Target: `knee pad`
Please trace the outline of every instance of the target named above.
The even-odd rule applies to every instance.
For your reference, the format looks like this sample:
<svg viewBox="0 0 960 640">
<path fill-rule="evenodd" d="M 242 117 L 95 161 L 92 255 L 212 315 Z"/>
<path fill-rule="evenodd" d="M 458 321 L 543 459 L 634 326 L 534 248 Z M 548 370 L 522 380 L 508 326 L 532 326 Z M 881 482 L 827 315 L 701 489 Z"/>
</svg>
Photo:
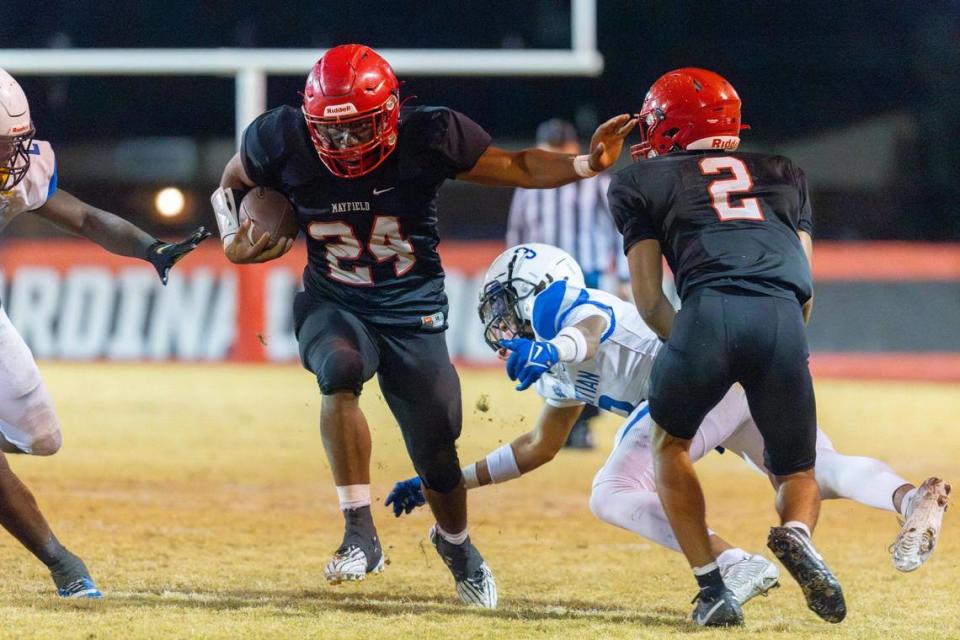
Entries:
<svg viewBox="0 0 960 640">
<path fill-rule="evenodd" d="M 418 454 L 413 459 L 414 466 L 424 485 L 428 488 L 438 493 L 447 493 L 459 487 L 463 478 L 455 446 L 451 442 L 449 446 L 438 446 L 431 451 Z"/>
<path fill-rule="evenodd" d="M 353 348 L 336 348 L 325 354 L 316 373 L 321 392 L 325 395 L 340 391 L 351 391 L 359 396 L 364 382 L 363 377 L 364 362 L 361 354 Z"/>
</svg>

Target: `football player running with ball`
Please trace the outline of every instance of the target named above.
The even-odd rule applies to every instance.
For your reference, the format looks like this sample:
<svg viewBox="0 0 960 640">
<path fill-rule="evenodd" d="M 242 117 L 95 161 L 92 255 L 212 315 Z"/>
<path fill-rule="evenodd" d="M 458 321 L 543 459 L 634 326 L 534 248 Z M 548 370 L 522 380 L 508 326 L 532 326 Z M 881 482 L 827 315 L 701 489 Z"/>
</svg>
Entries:
<svg viewBox="0 0 960 640">
<path fill-rule="evenodd" d="M 840 623 L 847 613 L 841 586 L 811 542 L 821 500 L 814 473 L 817 433 L 814 391 L 809 370 L 805 326 L 814 299 L 810 266 L 812 220 L 806 179 L 802 171 L 785 157 L 738 152 L 741 102 L 734 88 L 722 77 L 704 69 L 686 68 L 667 73 L 655 82 L 647 94 L 639 116 L 640 143 L 631 149 L 636 162 L 614 175 L 609 191 L 610 206 L 624 239 L 636 305 L 645 322 L 667 343 L 651 372 L 649 397 L 657 491 L 673 529 L 700 587 L 693 617 L 698 624 L 712 626 L 743 624 L 741 606 L 722 580 L 705 523 L 705 503 L 690 455 L 700 423 L 736 382 L 743 386 L 752 415 L 763 438 L 766 467 L 775 475 L 780 526 L 771 528 L 767 544 L 801 586 L 809 608 L 827 622 Z M 677 313 L 661 290 L 663 256 L 673 272 L 683 307 Z"/>
<path fill-rule="evenodd" d="M 59 188 L 55 156 L 49 142 L 34 140 L 35 130 L 25 94 L 13 77 L 0 68 L 0 231 L 15 217 L 27 213 L 41 217 L 67 231 L 89 239 L 115 254 L 143 259 L 154 265 L 164 285 L 173 265 L 211 234 L 201 228 L 185 241 L 173 244 L 161 242 L 131 223 L 111 213 L 92 207 Z M 64 547 L 52 532 L 31 493 L 10 468 L 5 454 L 54 455 L 61 446 L 60 425 L 47 390 L 29 349 L 0 306 L 0 524 L 49 568 L 59 595 L 66 598 L 98 598 L 102 596 L 81 559 Z"/>
<path fill-rule="evenodd" d="M 584 406 L 597 406 L 627 418 L 615 436 L 613 451 L 594 479 L 589 508 L 600 520 L 636 533 L 675 552 L 681 550 L 656 492 L 651 441 L 652 420 L 647 399 L 650 373 L 664 343 L 646 326 L 634 306 L 606 292 L 585 287 L 582 270 L 570 255 L 550 245 L 529 243 L 510 248 L 493 262 L 485 275 L 479 309 L 487 343 L 506 360 L 509 377 L 520 381 L 517 390 L 533 387 L 546 402 L 533 430 L 496 449 L 463 471 L 467 489 L 513 480 L 551 461 L 563 445 Z M 930 556 L 939 534 L 949 486 L 933 477 L 917 488 L 880 460 L 837 453 L 825 432 L 817 430 L 816 482 L 824 498 L 849 498 L 870 507 L 897 512 L 905 521 L 892 547 L 894 567 L 904 572 L 916 569 Z M 735 385 L 704 418 L 691 447 L 691 459 L 695 461 L 715 450 L 731 452 L 775 481 L 763 458 L 764 442 L 750 413 L 743 389 Z M 736 548 L 711 530 L 709 539 L 724 581 L 741 605 L 770 589 L 779 579 L 779 569 L 762 556 Z M 419 477 L 397 483 L 386 500 L 397 516 L 424 504 Z"/>
<path fill-rule="evenodd" d="M 493 608 L 498 600 L 494 578 L 468 536 L 465 488 L 455 445 L 461 429 L 460 382 L 448 356 L 444 335 L 448 305 L 438 251 L 436 192 L 446 180 L 455 178 L 482 184 L 534 188 L 556 187 L 597 173 L 613 165 L 634 122 L 626 113 L 602 124 L 593 137 L 590 154 L 579 156 L 534 149 L 511 152 L 492 146 L 489 134 L 466 116 L 444 107 L 413 107 L 401 105 L 397 80 L 387 61 L 365 45 L 341 45 L 326 52 L 308 75 L 301 109 L 283 105 L 262 115 L 244 131 L 240 152 L 228 163 L 213 201 L 227 257 L 235 263 L 261 262 L 280 256 L 292 246 L 292 239 L 262 237 L 249 242 L 249 221 L 238 222 L 237 208 L 244 192 L 258 185 L 278 190 L 290 198 L 307 239 L 308 263 L 304 273 L 304 291 L 295 299 L 295 329 L 303 365 L 316 375 L 323 398 L 319 425 L 345 522 L 343 540 L 324 570 L 328 581 L 358 580 L 383 569 L 384 557 L 370 511 L 370 433 L 358 401 L 364 383 L 377 373 L 385 400 L 395 416 L 437 522 L 429 536 L 453 575 L 462 602 Z"/>
</svg>

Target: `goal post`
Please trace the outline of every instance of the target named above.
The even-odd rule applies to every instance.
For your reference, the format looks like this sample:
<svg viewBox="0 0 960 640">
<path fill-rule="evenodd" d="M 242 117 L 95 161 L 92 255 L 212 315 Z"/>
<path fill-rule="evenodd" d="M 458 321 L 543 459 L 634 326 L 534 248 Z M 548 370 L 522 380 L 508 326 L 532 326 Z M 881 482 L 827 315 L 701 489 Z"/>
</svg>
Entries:
<svg viewBox="0 0 960 640">
<path fill-rule="evenodd" d="M 266 88 L 268 75 L 305 75 L 323 53 L 323 49 L 271 49 L 203 48 L 197 49 L 0 49 L 0 67 L 16 75 L 130 75 L 231 76 L 235 78 L 235 131 L 237 141 L 247 124 L 266 109 Z M 603 69 L 603 57 L 596 48 L 596 0 L 571 0 L 571 47 L 567 49 L 378 49 L 399 75 L 488 77 L 496 76 L 533 77 L 566 76 L 599 76 Z"/>
</svg>

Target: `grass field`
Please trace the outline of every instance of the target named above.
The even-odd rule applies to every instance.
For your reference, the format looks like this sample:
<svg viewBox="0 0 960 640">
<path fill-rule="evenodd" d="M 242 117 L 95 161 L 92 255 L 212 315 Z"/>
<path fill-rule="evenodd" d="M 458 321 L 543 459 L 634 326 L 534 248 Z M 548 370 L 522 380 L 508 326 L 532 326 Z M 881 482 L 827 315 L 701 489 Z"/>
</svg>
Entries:
<svg viewBox="0 0 960 640">
<path fill-rule="evenodd" d="M 99 603 L 58 602 L 44 568 L 7 535 L 0 544 L 0 638 L 485 638 L 596 637 L 657 638 L 695 634 L 699 637 L 852 638 L 960 638 L 960 521 L 948 511 L 943 539 L 930 562 L 913 575 L 895 572 L 886 551 L 898 528 L 894 516 L 846 502 L 825 503 L 817 543 L 845 585 L 850 615 L 841 626 L 828 626 L 804 608 L 799 589 L 787 577 L 783 587 L 749 604 L 744 632 L 700 631 L 687 621 L 695 586 L 681 557 L 595 520 L 586 506 L 592 477 L 605 458 L 617 419 L 603 420 L 596 453 L 562 452 L 552 464 L 519 481 L 473 492 L 470 504 L 473 536 L 498 578 L 502 607 L 493 613 L 459 607 L 450 576 L 425 538 L 431 519 L 425 510 L 396 521 L 380 503 L 394 481 L 412 474 L 397 429 L 373 385 L 363 394 L 374 435 L 374 492 L 380 535 L 391 562 L 385 573 L 355 585 L 326 586 L 322 566 L 339 541 L 341 521 L 316 425 L 320 400 L 312 377 L 294 367 L 62 365 L 42 365 L 63 422 L 66 445 L 53 459 L 17 457 L 13 466 L 33 490 L 62 541 L 84 557 L 108 597 Z M 938 473 L 960 482 L 960 386 L 821 381 L 817 388 L 820 420 L 840 450 L 882 457 L 913 481 Z M 731 455 L 714 456 L 701 463 L 713 528 L 748 549 L 761 550 L 773 515 L 770 487 Z M 465 417 L 460 459 L 470 462 L 530 426 L 539 404 L 532 392 L 518 394 L 494 371 L 465 371 L 463 376 Z M 489 394 L 490 410 L 483 414 L 473 407 L 482 394 Z"/>
</svg>

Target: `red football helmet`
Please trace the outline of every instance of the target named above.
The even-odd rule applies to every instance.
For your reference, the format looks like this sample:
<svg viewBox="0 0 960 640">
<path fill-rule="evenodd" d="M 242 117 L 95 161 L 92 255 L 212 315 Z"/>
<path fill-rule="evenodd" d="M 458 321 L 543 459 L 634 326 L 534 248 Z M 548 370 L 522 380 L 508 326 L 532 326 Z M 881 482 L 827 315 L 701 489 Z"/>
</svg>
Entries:
<svg viewBox="0 0 960 640">
<path fill-rule="evenodd" d="M 652 85 L 645 98 L 638 120 L 641 143 L 631 146 L 631 154 L 634 160 L 662 155 L 678 149 L 714 149 L 730 151 L 738 148 L 740 131 L 749 127 L 740 124 L 741 100 L 730 83 L 718 74 L 704 69 L 690 67 L 674 70 L 662 76 Z"/>
<path fill-rule="evenodd" d="M 332 173 L 340 177 L 355 178 L 368 173 L 380 165 L 396 147 L 399 112 L 399 84 L 389 63 L 367 46 L 354 44 L 336 46 L 326 52 L 315 65 L 307 78 L 302 109 L 313 142 L 321 160 Z"/>
</svg>

